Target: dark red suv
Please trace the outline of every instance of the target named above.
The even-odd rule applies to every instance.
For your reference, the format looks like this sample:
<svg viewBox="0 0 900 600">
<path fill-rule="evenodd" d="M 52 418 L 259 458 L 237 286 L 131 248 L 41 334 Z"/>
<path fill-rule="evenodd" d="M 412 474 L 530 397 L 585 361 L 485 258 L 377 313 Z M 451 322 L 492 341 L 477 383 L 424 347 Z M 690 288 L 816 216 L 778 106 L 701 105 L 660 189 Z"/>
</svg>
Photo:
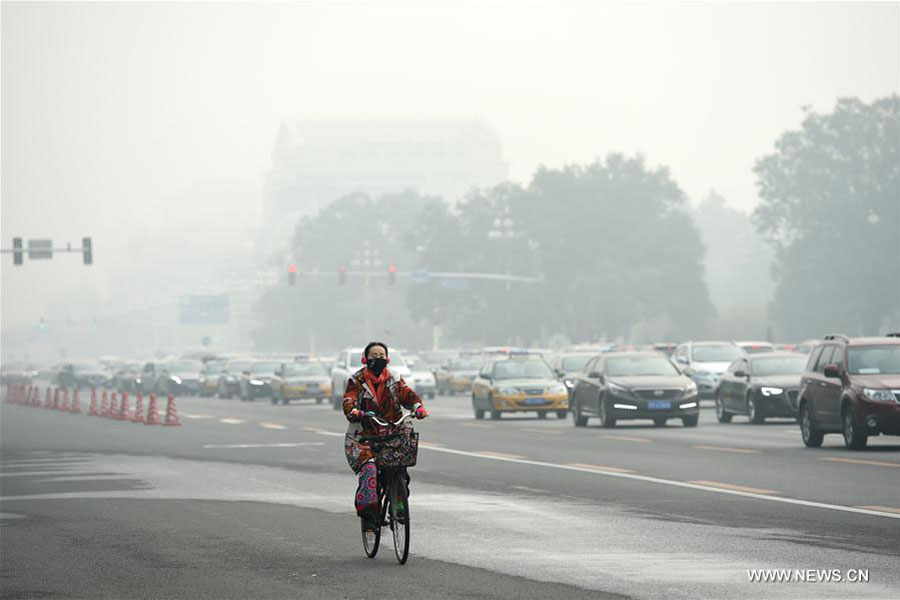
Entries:
<svg viewBox="0 0 900 600">
<path fill-rule="evenodd" d="M 803 442 L 808 447 L 820 447 L 825 433 L 842 433 L 847 447 L 853 449 L 863 449 L 871 435 L 900 435 L 900 334 L 889 334 L 885 337 L 873 338 L 851 338 L 838 334 L 826 336 L 811 354 L 800 383 L 799 396 L 799 420 Z"/>
</svg>

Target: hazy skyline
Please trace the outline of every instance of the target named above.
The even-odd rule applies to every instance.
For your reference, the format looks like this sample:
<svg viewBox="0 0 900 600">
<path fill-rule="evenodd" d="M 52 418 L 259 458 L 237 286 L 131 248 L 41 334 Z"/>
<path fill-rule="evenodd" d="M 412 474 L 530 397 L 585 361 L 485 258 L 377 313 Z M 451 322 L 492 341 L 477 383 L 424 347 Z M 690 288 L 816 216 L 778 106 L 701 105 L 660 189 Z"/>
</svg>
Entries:
<svg viewBox="0 0 900 600">
<path fill-rule="evenodd" d="M 525 182 L 540 164 L 587 163 L 610 152 L 642 153 L 651 165 L 665 165 L 695 205 L 713 188 L 733 206 L 748 211 L 757 203 L 752 165 L 785 130 L 799 127 L 803 106 L 829 112 L 839 96 L 856 96 L 866 101 L 900 91 L 900 4 L 801 4 L 369 3 L 2 3 L 2 232 L 4 248 L 14 235 L 77 242 L 85 234 L 95 238 L 95 266 L 87 270 L 74 255 L 14 270 L 7 255 L 3 263 L 3 327 L 31 320 L 45 298 L 77 283 L 106 290 L 109 268 L 121 263 L 129 240 L 162 227 L 167 208 L 198 182 L 227 182 L 258 191 L 245 207 L 248 231 L 259 225 L 261 183 L 282 118 L 345 117 L 480 118 L 499 135 L 513 180 Z M 206 209 L 179 202 L 183 220 L 189 221 Z"/>
</svg>

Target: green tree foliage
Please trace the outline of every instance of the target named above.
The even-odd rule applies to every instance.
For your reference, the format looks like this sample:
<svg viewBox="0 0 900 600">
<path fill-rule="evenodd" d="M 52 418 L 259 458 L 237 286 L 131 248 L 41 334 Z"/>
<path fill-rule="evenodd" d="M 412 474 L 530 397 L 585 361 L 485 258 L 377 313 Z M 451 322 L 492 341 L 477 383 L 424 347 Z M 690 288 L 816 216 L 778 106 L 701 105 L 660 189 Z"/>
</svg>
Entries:
<svg viewBox="0 0 900 600">
<path fill-rule="evenodd" d="M 337 199 L 315 215 L 303 218 L 297 225 L 291 243 L 290 259 L 283 264 L 296 260 L 299 270 L 296 285 L 290 287 L 283 281 L 264 291 L 255 312 L 260 318 L 253 338 L 258 348 L 290 350 L 306 349 L 313 335 L 318 346 L 332 348 L 349 344 L 365 344 L 369 336 L 389 342 L 400 340 L 405 344 L 427 344 L 431 334 L 411 321 L 404 302 L 408 282 L 400 278 L 394 287 L 387 284 L 387 266 L 393 262 L 401 270 L 408 270 L 414 261 L 414 242 L 417 215 L 422 210 L 433 210 L 442 204 L 438 198 L 420 196 L 411 191 L 374 198 L 364 194 L 353 194 Z M 344 286 L 338 284 L 338 269 L 343 263 L 349 271 L 371 270 L 368 300 L 364 301 L 363 277 L 351 275 Z M 368 310 L 369 332 L 364 328 Z"/>
<path fill-rule="evenodd" d="M 855 98 L 840 99 L 831 113 L 823 114 L 808 111 L 800 129 L 786 132 L 775 142 L 776 152 L 759 159 L 755 166 L 761 202 L 752 216 L 758 230 L 775 249 L 774 271 L 777 287 L 771 309 L 773 318 L 786 336 L 800 339 L 839 329 L 850 334 L 877 334 L 885 326 L 897 327 L 900 319 L 900 167 L 900 97 L 895 95 L 867 104 Z"/>
<path fill-rule="evenodd" d="M 412 289 L 409 304 L 414 316 L 444 323 L 456 337 L 490 343 L 506 342 L 515 331 L 514 341 L 527 344 L 542 339 L 546 333 L 564 333 L 570 340 L 583 341 L 626 335 L 638 321 L 668 319 L 668 331 L 659 331 L 660 337 L 686 335 L 700 327 L 714 312 L 704 283 L 701 263 L 703 250 L 698 231 L 686 211 L 684 195 L 665 169 L 648 170 L 642 159 L 613 155 L 590 165 L 538 170 L 527 189 L 508 184 L 471 196 L 458 207 L 458 215 L 436 209 L 421 222 L 427 234 L 419 263 L 424 267 L 439 259 L 448 270 L 508 273 L 544 277 L 543 285 L 503 284 L 488 281 L 471 284 L 466 289 L 448 293 L 438 281 Z"/>
</svg>

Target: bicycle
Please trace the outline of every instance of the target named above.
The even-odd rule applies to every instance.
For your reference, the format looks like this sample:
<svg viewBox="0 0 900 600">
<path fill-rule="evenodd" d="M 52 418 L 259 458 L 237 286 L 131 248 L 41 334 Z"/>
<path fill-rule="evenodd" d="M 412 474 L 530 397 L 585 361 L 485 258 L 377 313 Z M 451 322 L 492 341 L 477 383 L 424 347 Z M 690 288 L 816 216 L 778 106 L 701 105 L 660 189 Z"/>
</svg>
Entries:
<svg viewBox="0 0 900 600">
<path fill-rule="evenodd" d="M 363 548 L 368 558 L 374 558 L 379 548 L 382 526 L 389 526 L 392 532 L 395 554 L 400 565 L 405 564 L 408 558 L 410 537 L 410 516 L 407 489 L 407 475 L 406 466 L 379 467 L 378 466 L 378 507 L 379 521 L 375 530 L 362 529 Z M 381 436 L 362 436 L 358 440 L 370 444 L 376 458 L 387 442 L 397 439 L 403 434 L 397 432 Z M 373 413 L 366 413 L 365 416 L 385 427 L 398 427 L 413 417 L 413 413 L 408 413 L 395 423 L 383 421 Z M 398 503 L 402 508 L 402 512 L 398 511 Z"/>
</svg>

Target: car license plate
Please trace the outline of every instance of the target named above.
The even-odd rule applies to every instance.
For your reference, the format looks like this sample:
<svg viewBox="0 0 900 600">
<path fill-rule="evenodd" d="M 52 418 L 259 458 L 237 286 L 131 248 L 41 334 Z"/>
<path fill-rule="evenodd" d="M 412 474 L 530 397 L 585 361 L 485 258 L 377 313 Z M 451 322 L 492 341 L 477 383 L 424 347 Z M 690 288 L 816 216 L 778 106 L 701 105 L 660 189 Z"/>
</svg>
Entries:
<svg viewBox="0 0 900 600">
<path fill-rule="evenodd" d="M 533 397 L 531 398 L 527 398 L 525 401 L 526 404 L 531 405 L 541 405 L 546 403 L 545 399 L 541 397 Z"/>
<path fill-rule="evenodd" d="M 653 410 L 666 409 L 671 409 L 671 401 L 665 401 L 653 400 L 648 402 L 648 408 Z"/>
</svg>

